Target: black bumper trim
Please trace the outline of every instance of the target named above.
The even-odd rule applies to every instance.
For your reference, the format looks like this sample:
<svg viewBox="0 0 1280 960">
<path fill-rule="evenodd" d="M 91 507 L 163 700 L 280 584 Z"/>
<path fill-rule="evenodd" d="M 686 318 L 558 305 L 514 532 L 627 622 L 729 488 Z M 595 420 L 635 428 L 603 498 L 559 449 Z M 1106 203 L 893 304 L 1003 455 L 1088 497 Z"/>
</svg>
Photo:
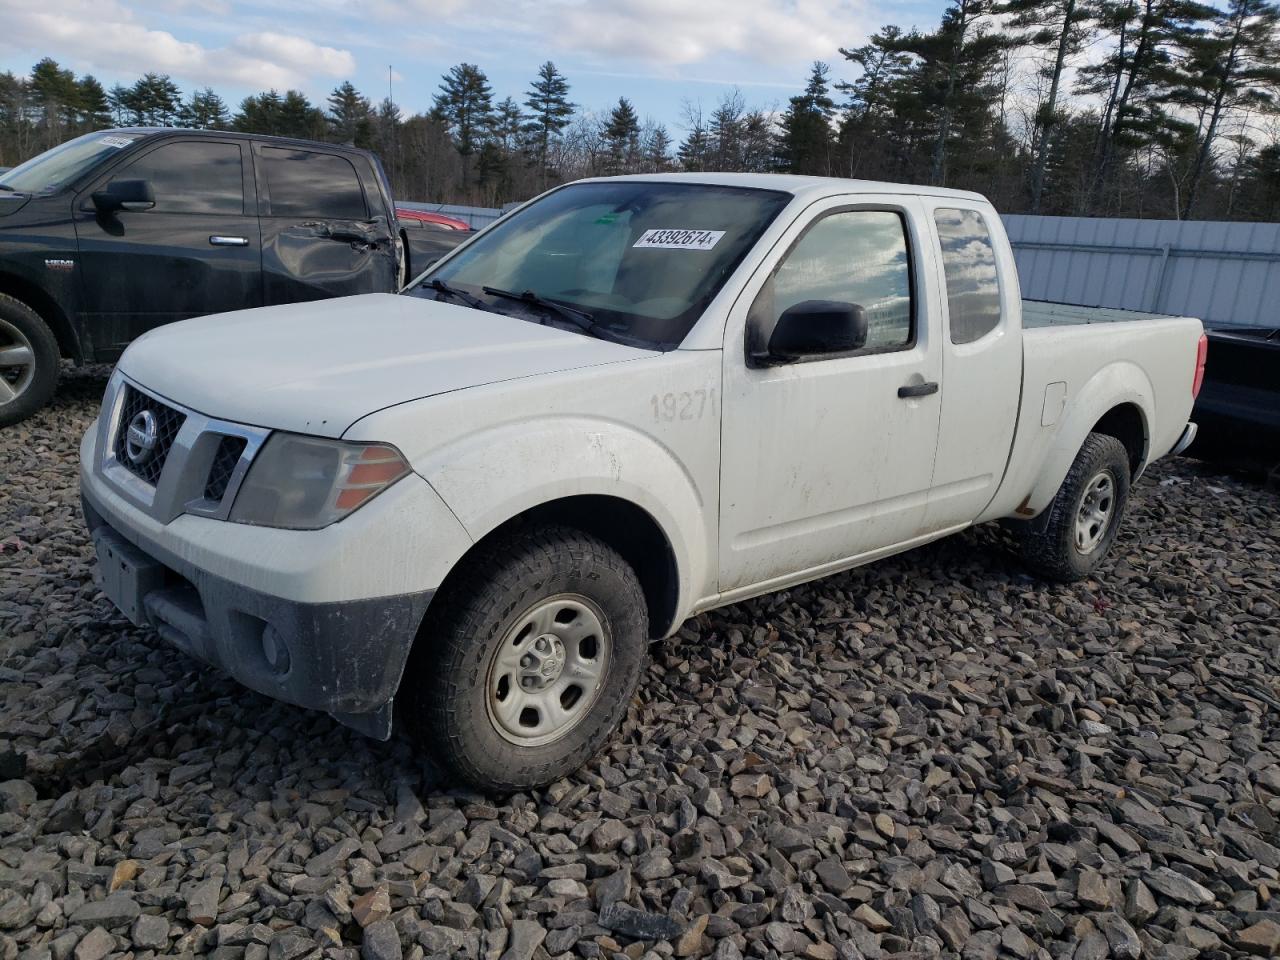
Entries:
<svg viewBox="0 0 1280 960">
<path fill-rule="evenodd" d="M 434 591 L 361 600 L 315 603 L 289 601 L 210 574 L 114 523 L 82 494 L 84 516 L 101 556 L 105 544 L 113 556 L 127 556 L 143 573 L 129 582 L 138 584 L 136 602 L 120 605 L 128 617 L 155 629 L 163 639 L 197 659 L 217 667 L 250 689 L 290 704 L 328 712 L 345 725 L 382 740 L 391 735 L 392 704 L 411 647 Z M 275 631 L 264 649 L 265 630 Z"/>
</svg>

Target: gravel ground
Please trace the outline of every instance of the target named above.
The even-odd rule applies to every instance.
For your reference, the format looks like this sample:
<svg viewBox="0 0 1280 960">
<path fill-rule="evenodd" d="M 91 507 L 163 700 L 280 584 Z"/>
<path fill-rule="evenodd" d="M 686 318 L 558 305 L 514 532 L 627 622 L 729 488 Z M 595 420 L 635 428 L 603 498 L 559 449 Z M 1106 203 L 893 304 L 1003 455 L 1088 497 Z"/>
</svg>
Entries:
<svg viewBox="0 0 1280 960">
<path fill-rule="evenodd" d="M 0 960 L 208 954 L 220 958 L 564 957 L 802 957 L 818 960 L 895 957 L 1209 957 L 1280 950 L 1280 624 L 1280 497 L 1185 462 L 1158 465 L 1135 489 L 1128 523 L 1097 582 L 1050 588 L 1023 575 L 997 529 L 980 529 L 891 561 L 699 617 L 659 648 L 621 736 L 586 770 L 541 792 L 497 800 L 461 791 L 416 757 L 406 742 L 372 743 L 329 720 L 249 693 L 124 622 L 95 589 L 77 503 L 76 448 L 105 384 L 103 371 L 70 374 L 54 407 L 0 437 Z"/>
</svg>

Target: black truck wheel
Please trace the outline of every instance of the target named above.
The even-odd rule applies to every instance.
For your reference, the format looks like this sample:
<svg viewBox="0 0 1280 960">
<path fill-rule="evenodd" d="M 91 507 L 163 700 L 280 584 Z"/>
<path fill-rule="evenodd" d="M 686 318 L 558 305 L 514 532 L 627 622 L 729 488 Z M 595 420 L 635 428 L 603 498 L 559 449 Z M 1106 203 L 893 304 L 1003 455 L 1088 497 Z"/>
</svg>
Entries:
<svg viewBox="0 0 1280 960">
<path fill-rule="evenodd" d="M 1092 573 L 1107 554 L 1114 540 L 1126 506 L 1130 483 L 1130 466 L 1127 450 L 1117 438 L 1104 434 L 1090 433 L 1049 508 L 1047 520 L 1025 526 L 1020 535 L 1021 553 L 1025 562 L 1044 578 L 1060 582 L 1070 582 L 1082 579 Z"/>
<path fill-rule="evenodd" d="M 624 716 L 647 658 L 648 622 L 645 600 L 635 572 L 611 547 L 596 538 L 568 527 L 542 527 L 518 531 L 488 546 L 464 562 L 433 605 L 405 672 L 397 702 L 403 717 L 418 742 L 464 780 L 486 791 L 511 792 L 544 785 L 579 768 L 604 745 Z"/>
<path fill-rule="evenodd" d="M 25 304 L 10 296 L 0 293 L 0 427 L 11 425 L 27 418 L 47 403 L 52 396 L 57 384 L 61 354 L 55 336 L 38 314 Z"/>
</svg>

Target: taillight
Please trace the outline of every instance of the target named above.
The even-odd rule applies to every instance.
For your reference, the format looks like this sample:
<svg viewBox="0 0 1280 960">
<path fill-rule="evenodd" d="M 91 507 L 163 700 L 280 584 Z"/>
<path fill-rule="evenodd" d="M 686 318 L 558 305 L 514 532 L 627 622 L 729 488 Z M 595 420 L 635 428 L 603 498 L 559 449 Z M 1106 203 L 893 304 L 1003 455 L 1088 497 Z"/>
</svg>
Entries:
<svg viewBox="0 0 1280 960">
<path fill-rule="evenodd" d="M 1204 378 L 1208 346 L 1207 335 L 1202 334 L 1198 342 L 1196 364 L 1191 391 L 1193 399 L 1197 398 L 1202 386 Z"/>
</svg>

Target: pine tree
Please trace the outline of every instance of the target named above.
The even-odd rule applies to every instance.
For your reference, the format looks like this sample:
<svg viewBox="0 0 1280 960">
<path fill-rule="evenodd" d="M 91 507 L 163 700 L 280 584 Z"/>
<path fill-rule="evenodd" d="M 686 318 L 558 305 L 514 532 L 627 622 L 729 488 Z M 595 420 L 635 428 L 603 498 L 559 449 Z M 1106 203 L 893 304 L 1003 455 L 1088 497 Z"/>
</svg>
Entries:
<svg viewBox="0 0 1280 960">
<path fill-rule="evenodd" d="M 131 106 L 132 96 L 131 91 L 119 83 L 115 83 L 107 94 L 108 106 L 112 114 L 114 125 L 118 127 L 122 127 L 134 122 L 134 114 Z"/>
<path fill-rule="evenodd" d="M 229 115 L 225 102 L 212 88 L 206 87 L 199 90 L 193 91 L 188 100 L 179 110 L 177 126 L 195 129 L 223 130 L 229 127 Z"/>
<path fill-rule="evenodd" d="M 133 122 L 139 125 L 162 127 L 175 126 L 181 106 L 180 90 L 168 75 L 147 72 L 130 89 L 127 105 L 133 115 Z"/>
<path fill-rule="evenodd" d="M 1060 92 L 1063 75 L 1070 59 L 1078 55 L 1092 35 L 1092 24 L 1097 12 L 1089 0 L 1005 0 L 996 11 L 1010 16 L 1008 27 L 1016 31 L 1010 41 L 1016 45 L 1050 51 L 1051 57 L 1039 73 L 1049 82 L 1049 88 L 1035 115 L 1031 143 L 1033 159 L 1030 179 L 1031 213 L 1039 213 L 1043 192 L 1046 166 L 1056 125 L 1062 118 Z"/>
<path fill-rule="evenodd" d="M 331 135 L 336 142 L 351 144 L 362 147 L 368 147 L 372 131 L 372 109 L 369 100 L 358 92 L 350 81 L 345 81 L 332 91 L 328 98 L 328 123 Z"/>
<path fill-rule="evenodd" d="M 709 169 L 720 171 L 732 171 L 741 169 L 743 150 L 743 125 L 745 105 L 740 91 L 736 88 L 723 96 L 711 116 L 709 135 Z"/>
<path fill-rule="evenodd" d="M 546 61 L 539 69 L 538 74 L 527 92 L 524 103 L 531 113 L 524 129 L 529 140 L 539 173 L 541 186 L 544 190 L 548 179 L 548 163 L 552 141 L 557 138 L 568 124 L 576 106 L 568 101 L 569 84 L 551 61 Z"/>
<path fill-rule="evenodd" d="M 829 91 L 829 65 L 819 61 L 813 64 L 804 93 L 790 99 L 790 105 L 781 122 L 782 132 L 781 146 L 782 162 L 788 171 L 794 173 L 827 175 L 831 174 L 832 120 L 834 104 Z"/>
<path fill-rule="evenodd" d="M 283 99 L 277 91 L 273 89 L 243 99 L 232 121 L 232 126 L 236 131 L 273 135 L 281 135 Z"/>
<path fill-rule="evenodd" d="M 1212 10 L 1212 29 L 1203 35 L 1192 35 L 1189 39 L 1190 58 L 1184 67 L 1188 80 L 1181 98 L 1200 118 L 1195 155 L 1181 216 L 1186 219 L 1192 215 L 1205 177 L 1211 171 L 1214 146 L 1220 134 L 1223 121 L 1237 111 L 1245 109 L 1276 110 L 1280 88 L 1280 8 L 1267 0 L 1228 0 L 1227 10 Z"/>
<path fill-rule="evenodd" d="M 620 97 L 603 129 L 604 138 L 607 146 L 607 169 L 610 174 L 618 174 L 635 169 L 639 151 L 639 136 L 640 126 L 638 117 L 630 101 L 624 97 Z"/>
<path fill-rule="evenodd" d="M 463 63 L 454 66 L 443 78 L 439 93 L 434 100 L 436 110 L 448 125 L 454 138 L 458 152 L 465 159 L 471 156 L 488 135 L 493 119 L 492 91 L 486 76 L 476 65 Z"/>
<path fill-rule="evenodd" d="M 672 143 L 665 127 L 659 123 L 651 126 L 644 133 L 642 138 L 643 142 L 642 146 L 644 173 L 662 173 L 669 172 L 672 166 L 671 151 Z"/>
<path fill-rule="evenodd" d="M 681 169 L 688 172 L 700 172 L 706 169 L 710 147 L 710 140 L 707 130 L 700 123 L 691 128 L 679 147 L 678 158 Z"/>
<path fill-rule="evenodd" d="M 111 114 L 107 94 L 101 83 L 91 75 L 86 75 L 78 81 L 78 102 L 77 125 L 83 130 L 90 131 L 108 127 L 111 123 Z"/>
<path fill-rule="evenodd" d="M 30 89 L 41 110 L 40 126 L 45 147 L 54 146 L 65 138 L 67 131 L 74 128 L 80 108 L 80 92 L 73 71 L 61 68 L 52 58 L 45 57 L 33 67 L 29 81 Z"/>
<path fill-rule="evenodd" d="M 888 156 L 900 151 L 903 138 L 902 125 L 895 120 L 895 106 L 904 78 L 912 66 L 912 58 L 903 48 L 901 29 L 890 24 L 871 37 L 867 44 L 856 48 L 840 48 L 841 54 L 859 69 L 856 80 L 834 84 L 836 90 L 847 95 L 839 136 L 843 156 L 842 169 L 850 177 L 862 175 L 862 167 L 870 164 L 874 173 L 888 172 Z"/>
<path fill-rule="evenodd" d="M 305 139 L 322 140 L 333 131 L 332 115 L 328 117 L 300 91 L 291 89 L 287 91 L 280 103 L 278 115 L 278 131 L 280 135 Z M 371 118 L 367 114 L 356 121 L 353 139 L 339 142 L 353 142 L 362 147 L 368 147 L 371 134 Z"/>
<path fill-rule="evenodd" d="M 1113 42 L 1109 52 L 1100 62 L 1081 68 L 1081 91 L 1103 98 L 1089 192 L 1089 206 L 1097 210 L 1096 195 L 1107 192 L 1118 152 L 1142 149 L 1168 129 L 1171 116 L 1165 99 L 1177 76 L 1171 65 L 1178 50 L 1187 46 L 1199 20 L 1209 9 L 1191 0 L 1101 0 L 1098 19 L 1101 32 Z"/>
</svg>

